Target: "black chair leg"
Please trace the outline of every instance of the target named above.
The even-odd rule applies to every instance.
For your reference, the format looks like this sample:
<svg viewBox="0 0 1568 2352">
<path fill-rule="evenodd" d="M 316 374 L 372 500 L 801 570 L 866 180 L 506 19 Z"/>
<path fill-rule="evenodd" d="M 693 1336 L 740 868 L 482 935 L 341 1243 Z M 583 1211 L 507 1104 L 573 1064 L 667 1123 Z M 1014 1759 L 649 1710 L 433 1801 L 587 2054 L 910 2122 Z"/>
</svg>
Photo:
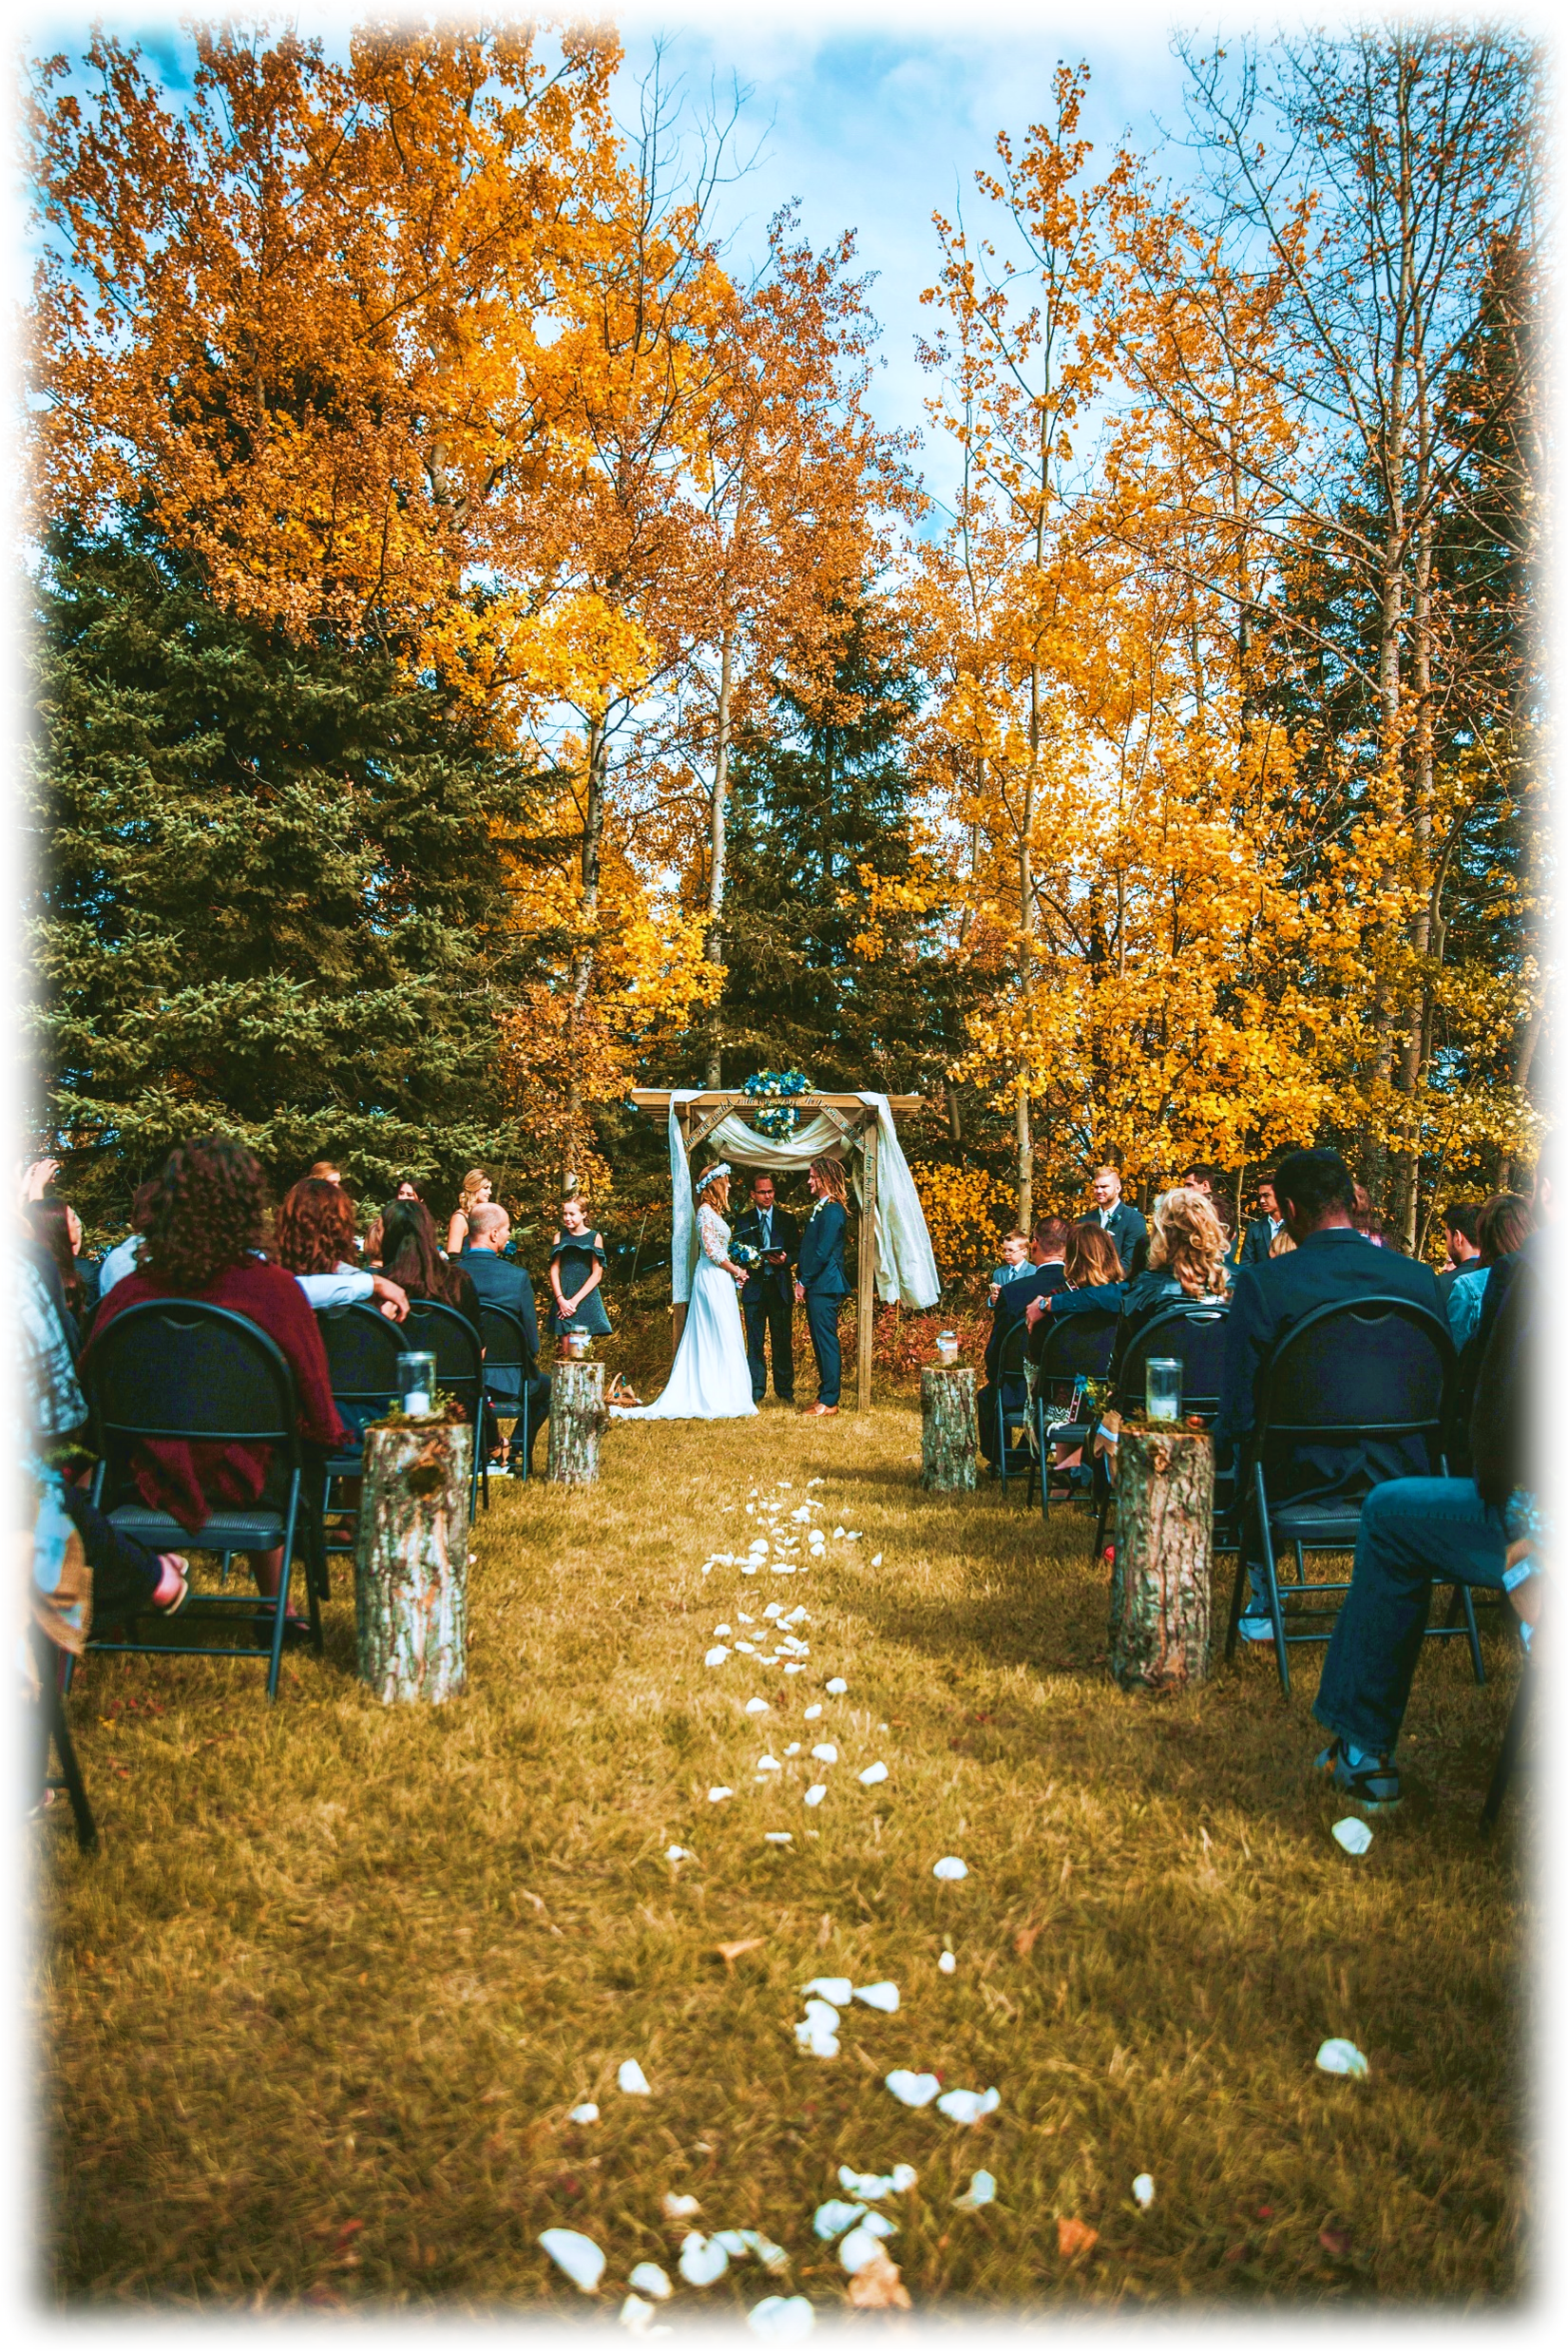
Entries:
<svg viewBox="0 0 1568 2352">
<path fill-rule="evenodd" d="M 61 1780 L 69 1804 L 79 1850 L 88 1854 L 98 1851 L 98 1832 L 65 1711 L 59 1654 L 38 1627 L 31 1629 L 33 1653 L 41 1686 L 43 1780 L 47 1788 L 49 1744 L 51 1740 L 59 1762 Z M 74 1658 L 67 1653 L 66 1666 L 74 1665 Z"/>
<path fill-rule="evenodd" d="M 1450 1623 L 1457 1608 L 1462 1608 L 1475 1680 L 1478 1687 L 1484 1687 L 1486 1677 L 1470 1588 L 1465 1583 L 1456 1583 L 1455 1597 L 1450 1606 Z"/>
<path fill-rule="evenodd" d="M 1535 1676 L 1531 1666 L 1527 1662 L 1516 1694 L 1481 1818 L 1482 1831 L 1489 1831 L 1497 1821 L 1516 1765 L 1528 1713 Z"/>
</svg>

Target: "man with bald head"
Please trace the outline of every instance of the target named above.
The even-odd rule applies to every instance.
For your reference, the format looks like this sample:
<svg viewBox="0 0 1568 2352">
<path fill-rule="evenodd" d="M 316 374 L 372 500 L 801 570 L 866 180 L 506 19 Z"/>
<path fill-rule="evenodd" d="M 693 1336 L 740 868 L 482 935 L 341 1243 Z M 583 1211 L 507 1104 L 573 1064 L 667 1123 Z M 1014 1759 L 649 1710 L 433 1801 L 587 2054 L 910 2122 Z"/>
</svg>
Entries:
<svg viewBox="0 0 1568 2352">
<path fill-rule="evenodd" d="M 511 1236 L 508 1213 L 497 1204 L 484 1204 L 469 1210 L 468 1239 L 459 1262 L 473 1283 L 482 1309 L 488 1306 L 506 1310 L 517 1316 L 523 1327 L 531 1362 L 537 1365 L 539 1339 L 536 1306 L 530 1277 L 523 1266 L 503 1256 Z M 521 1412 L 525 1395 L 516 1372 L 487 1367 L 487 1386 L 494 1405 L 504 1413 Z M 528 1447 L 530 1455 L 536 1432 L 548 1417 L 549 1379 L 536 1374 L 526 1381 Z"/>
</svg>

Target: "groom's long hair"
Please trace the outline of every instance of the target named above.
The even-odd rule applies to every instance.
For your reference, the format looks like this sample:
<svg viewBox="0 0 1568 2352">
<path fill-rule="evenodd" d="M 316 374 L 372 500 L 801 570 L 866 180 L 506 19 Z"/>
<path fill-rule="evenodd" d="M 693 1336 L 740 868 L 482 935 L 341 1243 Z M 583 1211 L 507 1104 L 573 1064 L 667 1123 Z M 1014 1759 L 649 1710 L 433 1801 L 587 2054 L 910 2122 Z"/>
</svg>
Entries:
<svg viewBox="0 0 1568 2352">
<path fill-rule="evenodd" d="M 843 1163 L 836 1158 L 823 1157 L 811 1162 L 811 1171 L 817 1178 L 827 1195 L 834 1199 L 842 1206 L 847 1206 L 847 1183 Z"/>
</svg>

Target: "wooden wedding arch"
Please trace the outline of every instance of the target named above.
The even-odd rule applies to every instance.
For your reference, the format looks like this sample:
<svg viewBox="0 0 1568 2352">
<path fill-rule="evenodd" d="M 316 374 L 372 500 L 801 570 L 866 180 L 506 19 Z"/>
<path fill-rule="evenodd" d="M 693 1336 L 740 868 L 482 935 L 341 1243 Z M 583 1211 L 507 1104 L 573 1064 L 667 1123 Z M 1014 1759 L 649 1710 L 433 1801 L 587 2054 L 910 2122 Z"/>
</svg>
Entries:
<svg viewBox="0 0 1568 2352">
<path fill-rule="evenodd" d="M 839 1143 L 826 1154 L 842 1157 L 856 1148 L 863 1155 L 856 1291 L 857 1307 L 856 1410 L 869 1410 L 871 1400 L 871 1369 L 876 1262 L 875 1215 L 877 1202 L 878 1111 L 856 1095 L 810 1093 L 788 1099 L 791 1110 L 826 1116 L 839 1129 Z M 755 1098 L 736 1089 L 701 1091 L 675 1105 L 689 1168 L 695 1153 L 726 1118 L 736 1114 L 744 1119 L 759 1107 Z M 667 1122 L 673 1098 L 668 1090 L 632 1089 L 630 1100 L 636 1108 Z M 919 1096 L 886 1098 L 894 1118 L 911 1116 L 923 1107 Z M 674 1307 L 672 1352 L 679 1348 L 686 1313 L 684 1304 Z"/>
</svg>

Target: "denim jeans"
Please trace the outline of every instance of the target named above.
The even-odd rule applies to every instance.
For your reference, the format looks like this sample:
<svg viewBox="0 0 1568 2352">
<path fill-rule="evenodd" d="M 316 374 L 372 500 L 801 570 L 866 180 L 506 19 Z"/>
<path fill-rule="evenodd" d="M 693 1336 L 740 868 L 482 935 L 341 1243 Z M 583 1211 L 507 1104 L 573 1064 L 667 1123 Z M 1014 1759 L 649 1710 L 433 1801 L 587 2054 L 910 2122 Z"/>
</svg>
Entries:
<svg viewBox="0 0 1568 2352">
<path fill-rule="evenodd" d="M 1357 1748 L 1381 1755 L 1390 1753 L 1399 1734 L 1428 1616 L 1432 1582 L 1454 1581 L 1502 1589 L 1506 1540 L 1501 1511 L 1482 1501 L 1473 1480 L 1410 1478 L 1381 1482 L 1366 1498 L 1357 1539 L 1352 1582 L 1333 1629 L 1313 1711 L 1318 1721 Z"/>
</svg>

